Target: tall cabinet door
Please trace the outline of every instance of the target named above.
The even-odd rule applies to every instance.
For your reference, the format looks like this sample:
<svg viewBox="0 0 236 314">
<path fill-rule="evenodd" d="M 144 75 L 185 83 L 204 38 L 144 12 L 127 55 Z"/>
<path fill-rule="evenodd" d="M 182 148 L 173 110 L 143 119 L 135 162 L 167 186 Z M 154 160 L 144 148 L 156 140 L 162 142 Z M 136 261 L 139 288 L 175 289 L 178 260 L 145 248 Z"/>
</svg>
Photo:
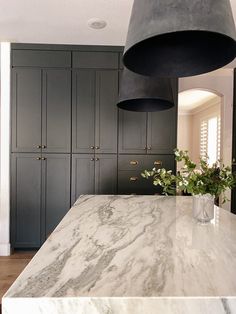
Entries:
<svg viewBox="0 0 236 314">
<path fill-rule="evenodd" d="M 43 193 L 43 201 L 45 228 L 42 232 L 46 238 L 48 237 L 62 219 L 69 209 L 70 207 L 70 154 L 43 154 L 42 161 L 42 171 Z"/>
<path fill-rule="evenodd" d="M 146 153 L 147 139 L 147 114 L 142 112 L 132 112 L 123 110 L 119 110 L 119 153 L 124 153 L 128 154 L 133 153 L 142 154 Z"/>
<path fill-rule="evenodd" d="M 118 111 L 117 107 L 118 91 L 118 71 L 112 70 L 105 70 L 101 71 L 97 71 L 96 74 L 96 123 L 95 141 L 96 151 L 100 153 L 117 153 L 117 129 Z"/>
<path fill-rule="evenodd" d="M 41 147 L 41 112 L 42 78 L 42 72 L 40 69 L 24 68 L 14 68 L 12 72 L 12 152 L 35 152 L 40 151 Z"/>
<path fill-rule="evenodd" d="M 73 82 L 72 119 L 72 153 L 93 153 L 95 144 L 95 90 L 96 72 L 93 70 L 82 69 L 80 70 L 73 70 Z"/>
<path fill-rule="evenodd" d="M 95 194 L 101 194 L 108 195 L 117 194 L 117 155 L 96 155 L 95 162 Z"/>
<path fill-rule="evenodd" d="M 95 179 L 95 162 L 94 155 L 90 154 L 91 155 L 85 154 L 76 154 L 72 156 L 72 191 L 71 200 L 72 204 L 75 202 L 80 195 L 89 194 L 94 194 L 95 188 L 94 177 Z"/>
<path fill-rule="evenodd" d="M 175 107 L 168 110 L 160 112 L 148 113 L 148 121 L 147 142 L 148 154 L 173 154 L 173 151 L 176 147 L 177 137 L 176 130 L 177 120 L 177 116 L 176 107 Z"/>
<path fill-rule="evenodd" d="M 148 114 L 147 142 L 148 152 L 150 154 L 173 154 L 173 150 L 177 147 L 177 136 L 178 102 L 178 79 L 176 78 L 171 80 L 173 96 L 175 107 L 165 111 L 157 112 Z"/>
<path fill-rule="evenodd" d="M 70 153 L 71 139 L 70 133 L 71 131 L 71 71 L 67 69 L 48 69 L 43 71 L 43 98 L 42 117 L 43 115 L 42 124 L 42 144 L 43 152 L 66 153 Z"/>
<path fill-rule="evenodd" d="M 12 225 L 11 224 L 12 241 L 13 247 L 30 248 L 38 248 L 41 243 L 41 229 L 40 227 L 42 218 L 41 215 L 41 193 L 42 189 L 41 178 L 41 162 L 39 154 L 22 154 L 12 154 L 12 180 L 11 184 L 12 188 L 11 190 L 12 194 L 11 201 L 12 215 L 11 219 Z"/>
</svg>

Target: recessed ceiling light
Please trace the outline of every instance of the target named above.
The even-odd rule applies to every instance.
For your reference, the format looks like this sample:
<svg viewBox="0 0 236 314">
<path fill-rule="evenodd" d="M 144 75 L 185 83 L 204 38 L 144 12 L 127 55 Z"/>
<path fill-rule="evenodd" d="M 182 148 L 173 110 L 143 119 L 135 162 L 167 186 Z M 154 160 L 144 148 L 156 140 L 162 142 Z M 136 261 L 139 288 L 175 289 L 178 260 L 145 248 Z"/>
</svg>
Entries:
<svg viewBox="0 0 236 314">
<path fill-rule="evenodd" d="M 106 27 L 107 23 L 107 22 L 101 19 L 97 18 L 93 18 L 89 20 L 88 21 L 89 28 L 90 27 L 94 29 L 102 29 Z"/>
</svg>

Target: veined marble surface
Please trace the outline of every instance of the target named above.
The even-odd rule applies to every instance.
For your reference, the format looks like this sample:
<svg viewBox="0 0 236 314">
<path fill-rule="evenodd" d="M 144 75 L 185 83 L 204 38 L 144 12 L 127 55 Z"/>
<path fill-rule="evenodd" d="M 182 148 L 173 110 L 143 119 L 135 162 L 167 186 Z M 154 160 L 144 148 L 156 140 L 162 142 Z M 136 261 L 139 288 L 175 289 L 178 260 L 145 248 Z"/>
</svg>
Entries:
<svg viewBox="0 0 236 314">
<path fill-rule="evenodd" d="M 195 314 L 206 313 L 236 313 L 236 216 L 216 207 L 215 221 L 208 225 L 199 225 L 192 218 L 192 197 L 137 196 L 85 196 L 80 198 L 68 213 L 3 298 L 3 313 L 14 314 L 22 308 L 22 313 L 67 313 L 90 314 L 121 314 L 191 313 Z"/>
</svg>

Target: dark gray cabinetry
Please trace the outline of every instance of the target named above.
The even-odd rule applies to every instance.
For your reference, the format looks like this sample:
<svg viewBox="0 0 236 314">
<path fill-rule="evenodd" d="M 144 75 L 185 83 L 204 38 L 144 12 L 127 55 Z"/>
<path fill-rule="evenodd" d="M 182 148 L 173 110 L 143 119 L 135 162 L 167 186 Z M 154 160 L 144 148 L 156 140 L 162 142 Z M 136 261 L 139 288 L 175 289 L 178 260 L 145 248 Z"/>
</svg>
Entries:
<svg viewBox="0 0 236 314">
<path fill-rule="evenodd" d="M 43 90 L 42 99 L 43 103 L 42 112 L 42 144 L 43 152 L 58 153 L 69 153 L 71 145 L 71 70 L 63 69 L 48 69 L 43 71 Z"/>
<path fill-rule="evenodd" d="M 172 108 L 172 109 L 165 111 L 150 113 L 138 113 L 119 110 L 119 153 L 122 154 L 171 154 L 176 147 L 176 136 L 177 114 L 176 107 Z"/>
<path fill-rule="evenodd" d="M 152 180 L 147 180 L 141 177 L 141 173 L 146 169 L 150 170 L 155 167 L 158 168 L 165 168 L 171 170 L 175 172 L 175 160 L 173 155 L 157 155 L 153 156 L 143 155 L 120 155 L 118 165 L 118 194 L 161 194 L 161 188 L 156 187 L 152 184 Z"/>
<path fill-rule="evenodd" d="M 141 113 L 119 110 L 119 153 L 126 153 L 142 154 L 146 153 L 147 145 L 147 113 Z"/>
<path fill-rule="evenodd" d="M 12 159 L 11 204 L 12 209 L 11 214 L 12 246 L 17 247 L 25 247 L 29 248 L 34 247 L 39 247 L 41 243 L 41 216 L 42 198 L 41 163 L 38 154 L 13 154 Z"/>
<path fill-rule="evenodd" d="M 94 156 L 93 154 L 73 154 L 72 161 L 72 203 L 74 203 L 79 196 L 85 194 L 117 194 L 117 155 L 98 155 Z"/>
<path fill-rule="evenodd" d="M 70 152 L 71 109 L 71 74 L 70 70 L 64 69 L 52 69 L 24 68 L 14 68 L 12 74 L 12 139 L 12 152 L 38 152 L 42 149 L 46 152 Z"/>
<path fill-rule="evenodd" d="M 12 154 L 12 186 L 11 190 L 12 196 L 12 243 L 14 247 L 27 248 L 31 247 L 36 248 L 40 246 L 60 221 L 66 212 L 70 207 L 70 155 L 57 154 L 47 154 L 42 157 L 38 154 L 22 153 Z"/>
<path fill-rule="evenodd" d="M 42 109 L 41 105 L 42 91 L 42 72 L 40 69 L 36 69 L 14 68 L 12 72 L 12 151 L 17 152 L 37 152 L 40 150 L 42 138 L 41 133 L 41 119 Z"/>
<path fill-rule="evenodd" d="M 106 195 L 117 194 L 117 155 L 96 155 L 95 160 L 95 194 L 104 194 Z"/>
<path fill-rule="evenodd" d="M 94 151 L 101 153 L 117 153 L 117 109 L 116 105 L 118 94 L 118 71 L 112 70 L 102 70 L 80 69 L 78 70 L 73 70 L 73 106 L 72 137 L 73 153 L 94 153 Z"/>
<path fill-rule="evenodd" d="M 83 194 L 154 194 L 162 191 L 140 176 L 143 170 L 161 166 L 175 170 L 173 150 L 176 146 L 177 107 L 165 112 L 149 113 L 139 113 L 120 110 L 118 115 L 117 103 L 119 86 L 119 76 L 122 69 L 122 49 L 118 47 L 97 47 L 12 44 L 12 114 L 11 119 L 12 133 L 11 220 L 12 246 L 19 248 L 37 248 L 43 243 L 78 197 Z M 173 86 L 177 102 L 178 89 L 176 80 Z"/>
<path fill-rule="evenodd" d="M 85 194 L 94 194 L 95 184 L 94 178 L 95 176 L 95 170 L 94 159 L 95 161 L 94 155 L 90 154 L 83 154 L 77 155 L 77 154 L 72 156 L 72 193 L 71 198 L 72 204 L 76 201 L 79 196 Z"/>
<path fill-rule="evenodd" d="M 45 225 L 45 233 L 46 239 L 62 219 L 66 213 L 70 208 L 70 154 L 43 154 L 42 161 L 42 180 L 43 192 L 42 194 L 43 198 L 42 202 L 43 206 L 43 213 L 45 213 L 45 222 L 42 226 L 42 232 Z"/>
<path fill-rule="evenodd" d="M 72 150 L 75 154 L 77 152 L 84 153 L 94 153 L 95 143 L 95 78 L 95 72 L 92 70 L 88 70 L 83 70 L 73 71 L 73 96 L 72 101 L 73 105 L 72 110 Z"/>
<path fill-rule="evenodd" d="M 96 72 L 96 91 L 97 95 L 96 102 L 96 119 L 95 126 L 96 124 L 95 141 L 95 150 L 99 153 L 117 153 L 117 137 L 118 111 L 117 107 L 118 91 L 118 72 L 115 70 L 102 70 Z"/>
<path fill-rule="evenodd" d="M 172 88 L 176 106 L 168 110 L 150 113 L 141 113 L 119 110 L 119 154 L 172 154 L 177 144 L 177 124 L 178 90 L 178 79 L 172 79 Z"/>
<path fill-rule="evenodd" d="M 176 130 L 177 116 L 176 107 L 174 108 L 160 112 L 148 113 L 147 142 L 147 154 L 173 154 L 173 151 L 176 147 L 177 143 Z"/>
</svg>

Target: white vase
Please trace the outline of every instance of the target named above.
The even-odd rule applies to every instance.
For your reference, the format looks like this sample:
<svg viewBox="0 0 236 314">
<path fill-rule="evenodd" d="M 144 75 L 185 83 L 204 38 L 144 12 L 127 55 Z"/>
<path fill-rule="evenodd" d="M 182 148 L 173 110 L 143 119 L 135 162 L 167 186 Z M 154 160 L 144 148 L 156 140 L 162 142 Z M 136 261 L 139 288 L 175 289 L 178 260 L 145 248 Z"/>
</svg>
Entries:
<svg viewBox="0 0 236 314">
<path fill-rule="evenodd" d="M 193 198 L 193 218 L 202 223 L 209 223 L 213 218 L 214 220 L 214 203 L 215 197 L 209 194 L 206 194 L 202 195 L 194 195 Z"/>
</svg>

